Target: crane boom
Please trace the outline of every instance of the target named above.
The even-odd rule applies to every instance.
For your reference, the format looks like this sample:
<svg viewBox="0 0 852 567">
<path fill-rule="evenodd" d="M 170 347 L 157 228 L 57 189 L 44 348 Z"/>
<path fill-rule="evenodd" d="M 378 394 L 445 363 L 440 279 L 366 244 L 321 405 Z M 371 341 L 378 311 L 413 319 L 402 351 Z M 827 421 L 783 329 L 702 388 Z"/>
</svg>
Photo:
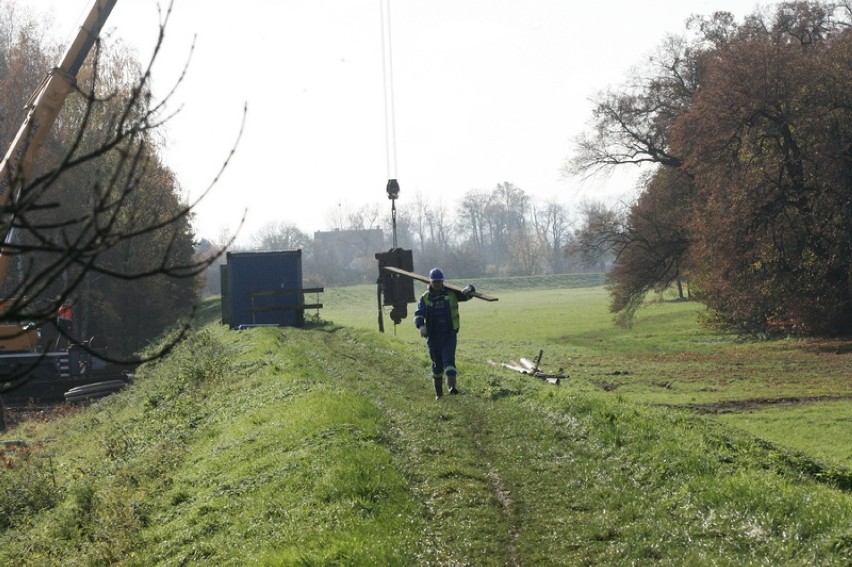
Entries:
<svg viewBox="0 0 852 567">
<path fill-rule="evenodd" d="M 67 96 L 75 87 L 77 74 L 117 1 L 118 0 L 95 0 L 86 19 L 65 53 L 59 66 L 51 70 L 33 94 L 27 104 L 28 111 L 26 117 L 0 165 L 0 206 L 4 206 L 29 172 L 34 154 L 39 150 L 61 109 Z"/>
<path fill-rule="evenodd" d="M 29 172 L 34 154 L 40 149 L 67 97 L 77 83 L 77 75 L 99 35 L 117 0 L 95 0 L 87 18 L 66 51 L 59 66 L 50 71 L 32 95 L 27 103 L 27 115 L 0 166 L 0 206 L 5 205 L 12 193 Z"/>
<path fill-rule="evenodd" d="M 27 114 L 0 165 L 0 214 L 29 177 L 34 157 L 40 149 L 64 104 L 66 98 L 75 87 L 77 75 L 115 5 L 118 0 L 94 0 L 86 18 L 65 53 L 59 65 L 49 72 L 27 102 Z M 0 234 L 3 244 L 0 248 L 0 284 L 6 279 L 9 257 L 5 248 L 13 236 L 10 222 L 5 229 L 5 234 Z M 0 329 L 0 344 L 4 338 L 17 336 L 21 333 L 7 333 Z M 0 345 L 0 350 L 6 349 L 6 345 Z M 0 305 L 0 312 L 5 311 L 4 307 Z"/>
</svg>

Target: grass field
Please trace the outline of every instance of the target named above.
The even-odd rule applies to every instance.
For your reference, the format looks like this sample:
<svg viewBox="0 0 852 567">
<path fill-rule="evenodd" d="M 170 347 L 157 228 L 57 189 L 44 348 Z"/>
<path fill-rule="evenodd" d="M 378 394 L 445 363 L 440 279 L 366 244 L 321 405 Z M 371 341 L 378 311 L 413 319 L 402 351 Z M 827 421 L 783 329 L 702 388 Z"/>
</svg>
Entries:
<svg viewBox="0 0 852 567">
<path fill-rule="evenodd" d="M 463 328 L 460 337 L 459 360 L 470 365 L 534 358 L 543 350 L 542 368 L 550 373 L 561 368 L 572 377 L 564 386 L 581 392 L 600 391 L 627 402 L 692 408 L 696 412 L 717 415 L 721 421 L 767 439 L 852 469 L 852 340 L 746 340 L 712 331 L 698 323 L 702 304 L 659 297 L 640 310 L 632 329 L 616 328 L 607 307 L 608 296 L 604 286 L 576 287 L 596 283 L 587 276 L 564 276 L 551 278 L 532 290 L 525 279 L 473 281 L 479 289 L 499 297 L 499 302 L 470 301 L 461 305 Z M 327 290 L 321 317 L 350 327 L 378 330 L 378 309 L 374 285 Z M 409 317 L 396 328 L 385 313 L 385 331 L 413 345 L 423 345 L 412 323 L 414 306 L 409 307 Z M 417 296 L 426 288 L 418 285 Z"/>
<path fill-rule="evenodd" d="M 664 300 L 640 310 L 634 329 L 613 327 L 602 286 L 568 277 L 475 282 L 480 290 L 501 297 L 495 304 L 476 300 L 463 304 L 459 357 L 461 395 L 434 401 L 425 349 L 409 318 L 396 329 L 386 317 L 386 334 L 378 333 L 375 287 L 332 288 L 322 295 L 321 320 L 300 328 L 266 328 L 235 332 L 219 326 L 215 301 L 202 310 L 209 322 L 163 361 L 142 368 L 131 388 L 82 409 L 66 408 L 63 416 L 25 421 L 2 436 L 0 487 L 0 564 L 25 565 L 845 565 L 852 564 L 852 479 L 849 438 L 852 343 L 843 340 L 753 342 L 715 334 L 697 325 L 698 304 Z M 536 357 L 541 350 L 543 371 L 570 374 L 559 386 L 486 363 Z"/>
</svg>

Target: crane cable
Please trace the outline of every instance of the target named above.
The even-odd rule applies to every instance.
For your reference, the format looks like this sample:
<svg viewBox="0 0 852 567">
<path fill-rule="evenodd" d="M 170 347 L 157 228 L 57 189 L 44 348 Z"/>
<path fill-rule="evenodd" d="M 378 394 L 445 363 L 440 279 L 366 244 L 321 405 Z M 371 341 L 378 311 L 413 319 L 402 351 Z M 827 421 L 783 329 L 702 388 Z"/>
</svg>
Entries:
<svg viewBox="0 0 852 567">
<path fill-rule="evenodd" d="M 382 41 L 384 102 L 385 118 L 386 151 L 388 179 L 396 179 L 396 171 L 397 167 L 396 154 L 395 121 L 395 112 L 393 68 L 392 41 L 390 7 L 390 0 L 380 0 Z"/>
<path fill-rule="evenodd" d="M 381 6 L 381 18 L 383 69 L 386 147 L 388 176 L 387 190 L 388 196 L 392 203 L 391 212 L 393 249 L 398 248 L 397 235 L 397 225 L 395 201 L 399 194 L 399 185 L 397 179 L 396 142 L 395 133 L 395 108 L 393 79 L 392 42 L 390 8 L 390 0 L 380 0 Z"/>
<path fill-rule="evenodd" d="M 391 201 L 392 243 L 392 250 L 396 251 L 398 247 L 397 232 L 397 218 L 395 202 L 399 194 L 399 185 L 397 179 L 397 152 L 395 132 L 395 110 L 393 68 L 392 39 L 390 5 L 391 0 L 380 0 L 382 41 L 382 63 L 384 102 L 386 151 L 388 181 L 386 188 L 388 197 Z M 379 324 L 380 331 L 384 332 L 382 304 L 381 298 L 383 286 L 381 275 L 378 282 Z M 399 306 L 395 301 L 391 315 L 394 320 L 394 331 L 395 333 L 398 320 L 394 319 L 394 312 Z"/>
</svg>

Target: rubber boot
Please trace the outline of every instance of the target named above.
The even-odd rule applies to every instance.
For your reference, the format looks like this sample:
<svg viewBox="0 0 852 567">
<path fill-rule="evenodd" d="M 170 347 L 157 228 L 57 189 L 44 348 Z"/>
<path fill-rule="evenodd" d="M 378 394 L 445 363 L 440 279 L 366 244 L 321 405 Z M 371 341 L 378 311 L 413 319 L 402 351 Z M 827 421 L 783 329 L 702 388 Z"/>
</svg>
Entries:
<svg viewBox="0 0 852 567">
<path fill-rule="evenodd" d="M 459 393 L 456 387 L 456 374 L 451 374 L 453 375 L 447 374 L 447 384 L 449 389 L 449 393 L 454 395 Z"/>
<path fill-rule="evenodd" d="M 442 377 L 433 377 L 434 387 L 436 396 L 436 400 L 441 398 L 443 394 L 443 382 Z"/>
</svg>

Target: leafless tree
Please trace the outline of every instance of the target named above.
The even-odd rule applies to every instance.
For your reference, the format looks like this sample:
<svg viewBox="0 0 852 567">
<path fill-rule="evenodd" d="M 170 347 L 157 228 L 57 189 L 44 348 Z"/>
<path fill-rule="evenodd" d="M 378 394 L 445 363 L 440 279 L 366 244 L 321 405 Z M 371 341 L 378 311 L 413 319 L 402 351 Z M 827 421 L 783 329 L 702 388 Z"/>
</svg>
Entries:
<svg viewBox="0 0 852 567">
<path fill-rule="evenodd" d="M 282 250 L 302 248 L 306 246 L 309 242 L 309 237 L 298 228 L 295 224 L 277 220 L 273 220 L 264 225 L 259 231 L 252 236 L 252 241 L 256 250 Z"/>
<path fill-rule="evenodd" d="M 532 205 L 532 223 L 543 254 L 547 259 L 550 273 L 561 273 L 565 263 L 563 250 L 569 238 L 572 225 L 567 207 L 553 199 L 539 205 Z"/>
</svg>

